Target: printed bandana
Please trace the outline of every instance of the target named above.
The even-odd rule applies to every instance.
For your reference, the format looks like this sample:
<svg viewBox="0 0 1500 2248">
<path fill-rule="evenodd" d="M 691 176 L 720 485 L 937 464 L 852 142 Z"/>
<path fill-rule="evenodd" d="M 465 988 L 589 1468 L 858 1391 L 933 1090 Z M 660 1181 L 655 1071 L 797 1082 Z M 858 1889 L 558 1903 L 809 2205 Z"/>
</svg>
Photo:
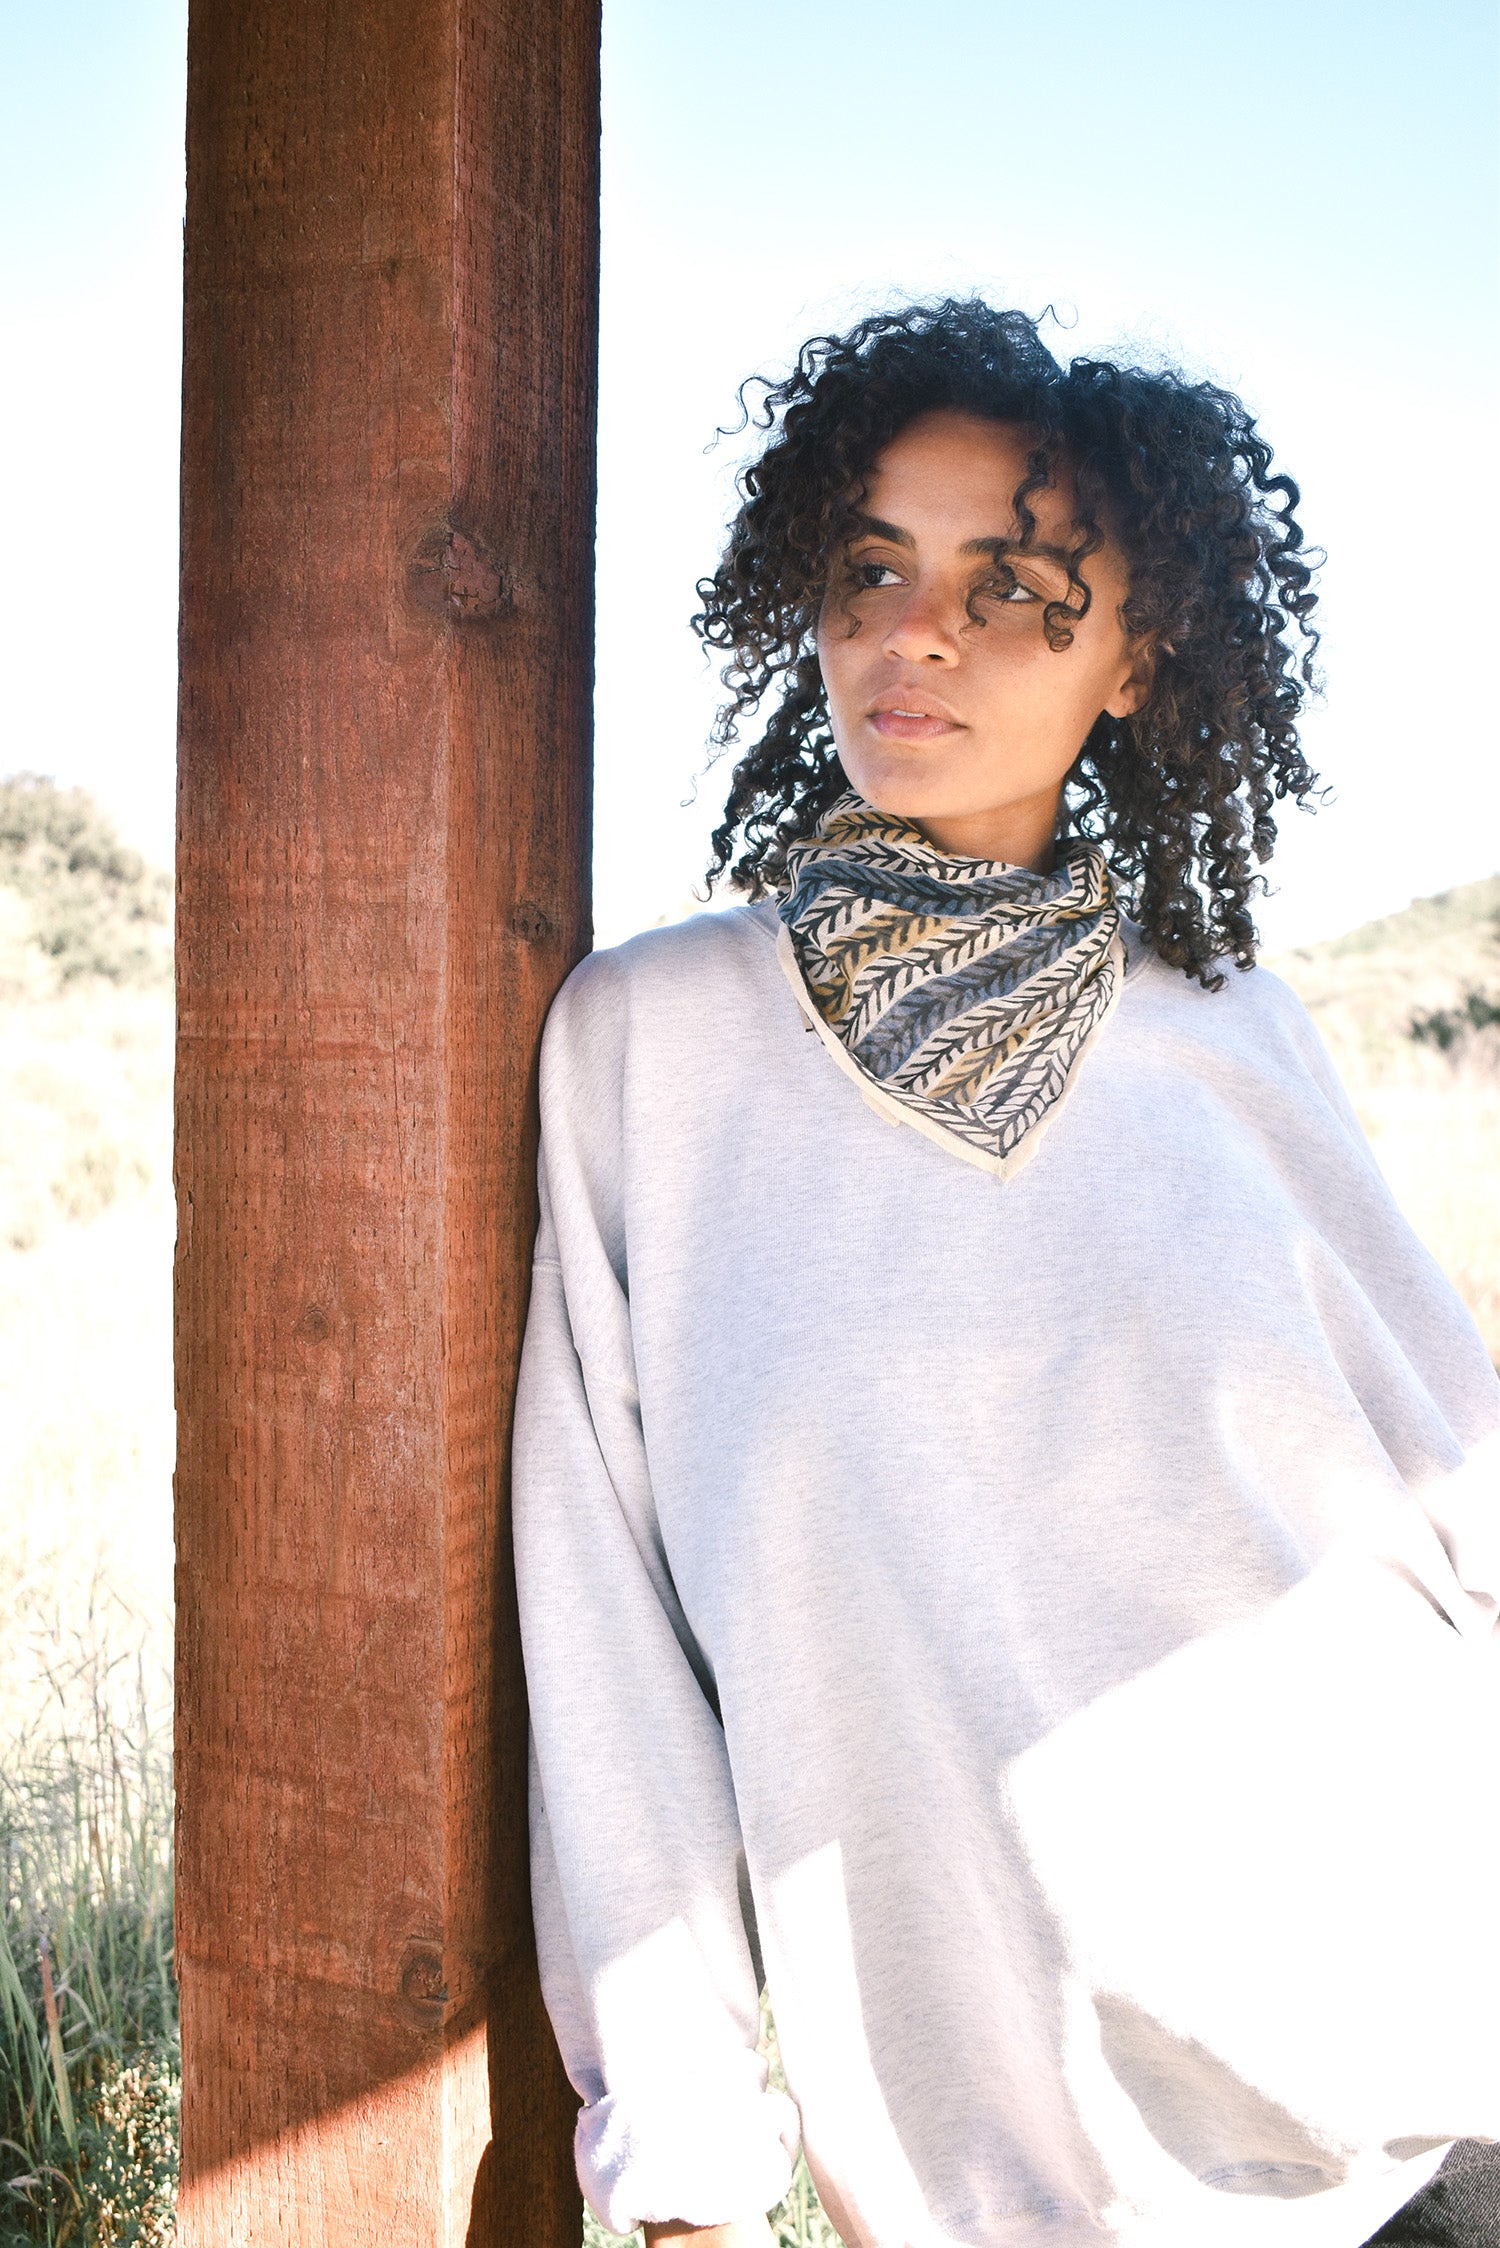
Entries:
<svg viewBox="0 0 1500 2248">
<path fill-rule="evenodd" d="M 1064 1097 L 1075 1068 L 1118 997 L 1125 969 L 1119 917 L 1106 860 L 1097 846 L 1076 842 L 1047 876 L 999 861 L 944 855 L 911 824 L 873 809 L 851 790 L 834 803 L 811 838 L 788 850 L 789 891 L 779 906 L 781 959 L 812 1026 L 873 1106 L 990 1172 L 1007 1177 L 1034 1152 L 1039 1128 Z"/>
</svg>

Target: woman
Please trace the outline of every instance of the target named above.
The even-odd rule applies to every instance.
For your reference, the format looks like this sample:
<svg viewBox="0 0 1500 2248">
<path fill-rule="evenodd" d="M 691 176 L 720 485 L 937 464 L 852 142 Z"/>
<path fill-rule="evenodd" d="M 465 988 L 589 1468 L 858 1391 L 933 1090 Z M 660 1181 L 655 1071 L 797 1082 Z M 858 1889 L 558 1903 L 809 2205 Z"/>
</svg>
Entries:
<svg viewBox="0 0 1500 2248">
<path fill-rule="evenodd" d="M 590 958 L 556 1003 L 543 1056 L 542 1219 L 517 1427 L 516 1548 L 534 1732 L 534 1895 L 545 1995 L 582 2108 L 579 2176 L 606 2226 L 749 2248 L 786 2186 L 799 2132 L 831 2219 L 860 2248 L 1124 2241 L 1146 2248 L 1352 2248 L 1364 2240 L 1500 2241 L 1490 2151 L 1449 2145 L 1500 2130 L 1493 1786 L 1499 1390 L 1471 1322 L 1394 1207 L 1304 1012 L 1255 959 L 1251 905 L 1277 799 L 1313 788 L 1295 733 L 1314 637 L 1295 493 L 1233 397 L 1175 375 L 1054 361 L 1021 315 L 952 303 L 879 317 L 809 346 L 765 406 L 767 438 L 697 624 L 728 657 L 725 735 L 772 697 L 762 738 L 739 763 L 715 853 L 754 901 Z M 756 2044 L 764 1979 L 792 2098 L 770 2090 Z"/>
</svg>

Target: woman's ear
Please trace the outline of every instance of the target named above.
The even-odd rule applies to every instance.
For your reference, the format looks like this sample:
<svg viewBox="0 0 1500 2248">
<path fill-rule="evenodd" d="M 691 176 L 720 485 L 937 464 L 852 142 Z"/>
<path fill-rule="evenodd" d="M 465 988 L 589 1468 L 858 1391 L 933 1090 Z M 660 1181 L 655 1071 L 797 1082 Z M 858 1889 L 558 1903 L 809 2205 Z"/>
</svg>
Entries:
<svg viewBox="0 0 1500 2248">
<path fill-rule="evenodd" d="M 1103 706 L 1108 715 L 1118 718 L 1130 717 L 1142 708 L 1149 696 L 1154 680 L 1158 651 L 1158 641 L 1149 637 L 1142 640 L 1131 654 L 1130 665 L 1115 692 Z"/>
</svg>

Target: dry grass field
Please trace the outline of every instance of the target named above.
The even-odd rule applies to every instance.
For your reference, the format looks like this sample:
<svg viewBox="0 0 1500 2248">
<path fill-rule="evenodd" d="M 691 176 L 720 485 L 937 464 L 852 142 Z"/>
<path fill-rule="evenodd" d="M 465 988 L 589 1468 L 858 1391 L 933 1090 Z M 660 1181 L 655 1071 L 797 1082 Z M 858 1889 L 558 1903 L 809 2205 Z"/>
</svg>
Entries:
<svg viewBox="0 0 1500 2248">
<path fill-rule="evenodd" d="M 170 2239 L 177 2056 L 170 1964 L 170 1770 L 168 1758 L 171 1450 L 169 1113 L 172 1021 L 159 882 L 119 853 L 86 804 L 58 809 L 0 783 L 0 1477 L 6 1529 L 0 1576 L 0 2141 L 0 2248 L 166 2243 Z M 1500 1358 L 1500 1026 L 1471 1020 L 1470 994 L 1500 998 L 1500 877 L 1274 963 L 1314 1011 L 1399 1198 L 1462 1291 Z M 804 2176 L 777 2222 L 783 2248 L 818 2248 L 832 2239 Z M 1448 1046 L 1408 1035 L 1413 1015 L 1436 1016 Z"/>
</svg>

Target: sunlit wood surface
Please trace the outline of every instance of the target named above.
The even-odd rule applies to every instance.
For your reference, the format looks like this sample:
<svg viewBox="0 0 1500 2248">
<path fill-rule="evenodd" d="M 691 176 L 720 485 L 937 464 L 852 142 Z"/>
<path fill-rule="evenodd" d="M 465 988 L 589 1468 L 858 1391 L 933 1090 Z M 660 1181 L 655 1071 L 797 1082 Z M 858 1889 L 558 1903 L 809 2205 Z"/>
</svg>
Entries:
<svg viewBox="0 0 1500 2248">
<path fill-rule="evenodd" d="M 572 2113 L 536 1990 L 524 1862 L 524 1715 L 508 1583 L 503 1463 L 533 1218 L 531 1106 L 538 1025 L 557 982 L 585 947 L 597 244 L 598 0 L 193 0 L 189 66 L 179 911 L 177 1390 L 179 1938 L 184 2064 L 183 2247 L 576 2244 Z"/>
</svg>

